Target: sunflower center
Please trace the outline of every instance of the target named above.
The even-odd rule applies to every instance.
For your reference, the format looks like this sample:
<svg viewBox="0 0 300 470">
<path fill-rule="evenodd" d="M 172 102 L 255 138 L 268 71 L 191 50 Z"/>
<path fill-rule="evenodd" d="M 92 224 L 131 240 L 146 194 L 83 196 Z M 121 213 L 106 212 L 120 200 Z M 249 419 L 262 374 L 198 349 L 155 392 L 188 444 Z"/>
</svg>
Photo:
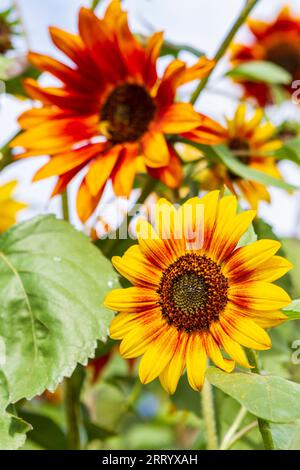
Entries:
<svg viewBox="0 0 300 470">
<path fill-rule="evenodd" d="M 111 141 L 116 143 L 127 142 L 132 142 L 138 140 L 148 129 L 150 123 L 154 117 L 156 109 L 155 103 L 145 88 L 139 85 L 126 83 L 116 87 L 107 99 L 101 111 L 101 120 L 108 122 L 108 132 Z"/>
<path fill-rule="evenodd" d="M 222 273 L 220 266 L 212 260 L 204 255 L 198 255 L 194 253 L 189 253 L 182 256 L 176 261 L 163 273 L 158 290 L 160 297 L 159 304 L 161 308 L 162 316 L 167 320 L 168 324 L 175 326 L 179 330 L 190 332 L 207 330 L 212 322 L 218 320 L 220 314 L 224 309 L 228 300 L 227 294 L 228 288 L 228 281 Z"/>
<path fill-rule="evenodd" d="M 290 42 L 283 42 L 274 45 L 268 48 L 266 55 L 265 60 L 272 62 L 288 71 L 294 78 L 300 70 L 300 48 Z"/>
</svg>

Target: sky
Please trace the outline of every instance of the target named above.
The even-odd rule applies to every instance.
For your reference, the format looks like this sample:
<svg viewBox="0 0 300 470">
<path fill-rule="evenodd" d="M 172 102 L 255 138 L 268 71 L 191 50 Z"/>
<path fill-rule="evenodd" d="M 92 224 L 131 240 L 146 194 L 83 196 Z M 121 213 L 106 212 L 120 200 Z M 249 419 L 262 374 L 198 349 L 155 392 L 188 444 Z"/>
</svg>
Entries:
<svg viewBox="0 0 300 470">
<path fill-rule="evenodd" d="M 163 30 L 167 39 L 176 43 L 188 44 L 206 52 L 208 56 L 212 56 L 244 4 L 244 0 L 124 0 L 123 4 L 129 13 L 130 24 L 135 31 L 147 34 L 153 30 Z M 49 53 L 58 58 L 63 58 L 51 43 L 48 33 L 48 25 L 54 25 L 72 32 L 76 31 L 78 11 L 81 5 L 89 6 L 90 0 L 16 0 L 26 31 L 26 42 L 21 43 L 18 54 L 22 55 L 28 44 L 31 49 L 38 52 Z M 16 177 L 20 180 L 18 197 L 31 205 L 30 209 L 22 213 L 21 219 L 30 217 L 37 213 L 51 212 L 60 213 L 60 198 L 48 199 L 55 181 L 51 179 L 32 184 L 31 179 L 35 171 L 46 161 L 48 157 L 41 157 L 15 163 L 0 175 L 0 183 Z M 279 236 L 300 236 L 300 192 L 290 195 L 278 189 L 272 188 L 272 204 L 261 204 L 260 215 L 271 224 Z M 202 112 L 216 119 L 222 120 L 225 115 L 232 115 L 237 103 L 234 97 L 238 97 L 239 91 L 227 80 L 219 80 L 227 66 L 227 58 L 221 62 L 209 84 L 208 90 L 203 94 L 197 103 L 197 108 Z M 0 101 L 0 144 L 5 142 L 17 131 L 17 116 L 31 105 L 27 100 L 21 101 L 4 95 Z M 288 2 L 300 16 L 300 0 L 292 0 L 284 2 L 280 0 L 261 0 L 254 11 L 253 16 L 264 19 L 272 19 L 283 5 Z M 272 111 L 272 119 L 276 124 L 288 117 L 300 118 L 300 110 L 290 102 L 276 111 Z M 300 186 L 300 169 L 287 161 L 280 168 L 288 181 Z M 244 27 L 238 34 L 237 39 L 247 41 L 250 35 Z M 100 15 L 108 2 L 103 0 L 97 11 Z M 74 211 L 72 211 L 74 224 L 80 226 Z M 0 0 L 1 9 L 7 4 L 9 0 Z M 71 196 L 76 191 L 76 181 L 71 189 Z M 220 95 L 225 91 L 229 92 L 231 98 Z M 183 57 L 190 62 L 193 58 L 188 54 Z M 166 62 L 162 60 L 161 68 Z M 47 77 L 42 79 L 47 82 Z"/>
</svg>

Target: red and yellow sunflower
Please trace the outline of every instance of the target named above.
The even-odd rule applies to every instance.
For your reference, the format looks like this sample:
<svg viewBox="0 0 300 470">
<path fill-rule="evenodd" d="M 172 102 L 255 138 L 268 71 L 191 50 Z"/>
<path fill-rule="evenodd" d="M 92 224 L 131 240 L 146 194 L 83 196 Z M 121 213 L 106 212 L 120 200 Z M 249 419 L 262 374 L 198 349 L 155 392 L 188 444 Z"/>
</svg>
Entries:
<svg viewBox="0 0 300 470">
<path fill-rule="evenodd" d="M 54 44 L 66 55 L 72 67 L 47 56 L 34 53 L 29 54 L 30 61 L 41 70 L 50 73 L 63 84 L 59 87 L 43 87 L 32 79 L 25 80 L 25 87 L 29 97 L 42 103 L 42 107 L 36 107 L 22 114 L 19 121 L 24 132 L 12 142 L 12 147 L 23 147 L 24 151 L 19 157 L 29 157 L 47 154 L 52 158 L 35 175 L 35 181 L 52 176 L 59 176 L 53 195 L 63 192 L 70 181 L 84 168 L 85 174 L 78 191 L 77 208 L 81 220 L 86 221 L 97 206 L 106 182 L 110 178 L 117 196 L 128 196 L 132 188 L 135 175 L 141 165 L 154 177 L 173 187 L 180 185 L 182 172 L 178 156 L 166 139 L 165 134 L 179 133 L 203 126 L 203 141 L 213 140 L 214 122 L 208 118 L 195 112 L 191 104 L 174 101 L 178 87 L 193 80 L 203 78 L 215 64 L 203 56 L 191 68 L 179 60 L 172 61 L 166 69 L 162 77 L 158 78 L 156 65 L 163 41 L 163 34 L 158 32 L 149 38 L 146 45 L 142 45 L 128 28 L 127 15 L 121 8 L 119 0 L 112 0 L 101 20 L 90 9 L 82 8 L 79 14 L 79 34 L 75 35 L 52 27 L 50 33 Z"/>
<path fill-rule="evenodd" d="M 120 351 L 124 358 L 142 357 L 139 367 L 139 375 L 142 382 L 147 383 L 159 377 L 164 388 L 170 393 L 174 393 L 180 377 L 185 369 L 191 387 L 198 391 L 203 386 L 208 357 L 220 368 L 228 372 L 232 371 L 236 362 L 244 367 L 250 367 L 242 346 L 263 350 L 271 347 L 271 341 L 265 329 L 277 325 L 287 318 L 280 310 L 291 301 L 285 290 L 272 283 L 291 269 L 291 264 L 283 258 L 275 255 L 281 244 L 273 240 L 260 240 L 246 246 L 238 246 L 239 241 L 250 225 L 255 215 L 253 210 L 237 214 L 237 198 L 232 195 L 219 199 L 219 191 L 214 191 L 201 198 L 191 198 L 177 210 L 163 198 L 155 207 L 155 229 L 145 220 L 141 221 L 138 228 L 138 244 L 129 248 L 123 257 L 115 256 L 112 261 L 116 269 L 132 283 L 133 287 L 113 290 L 107 296 L 105 302 L 107 307 L 119 312 L 111 323 L 110 334 L 113 339 L 121 340 Z M 204 237 L 196 238 L 202 232 Z M 229 356 L 223 357 L 222 351 Z"/>
<path fill-rule="evenodd" d="M 282 178 L 281 174 L 277 166 L 277 162 L 275 157 L 270 154 L 282 146 L 282 142 L 276 137 L 276 127 L 269 121 L 263 122 L 264 113 L 262 109 L 256 109 L 251 117 L 247 119 L 247 109 L 245 104 L 239 104 L 232 119 L 226 118 L 227 127 L 220 127 L 218 133 L 219 137 L 219 141 L 227 145 L 232 152 L 241 162 L 250 167 L 261 172 L 278 179 Z M 245 198 L 251 207 L 256 210 L 260 201 L 270 202 L 270 195 L 266 186 L 259 182 L 244 179 L 234 174 L 222 162 L 211 161 L 203 156 L 196 168 L 195 176 L 201 185 L 201 189 L 210 190 L 217 189 L 225 185 L 230 189 L 232 193 Z M 200 142 L 196 129 L 187 134 L 187 137 L 193 141 Z"/>
<path fill-rule="evenodd" d="M 249 45 L 241 44 L 233 44 L 231 59 L 235 65 L 248 61 L 255 60 L 261 60 L 268 61 L 280 66 L 289 72 L 294 80 L 300 79 L 300 16 L 294 16 L 287 5 L 279 13 L 277 17 L 271 22 L 265 22 L 251 19 L 247 22 L 254 37 L 252 41 Z M 272 96 L 270 88 L 267 84 L 248 81 L 241 81 L 246 96 L 255 98 L 262 107 L 272 102 Z M 293 90 L 290 85 L 285 88 L 292 94 Z"/>
</svg>

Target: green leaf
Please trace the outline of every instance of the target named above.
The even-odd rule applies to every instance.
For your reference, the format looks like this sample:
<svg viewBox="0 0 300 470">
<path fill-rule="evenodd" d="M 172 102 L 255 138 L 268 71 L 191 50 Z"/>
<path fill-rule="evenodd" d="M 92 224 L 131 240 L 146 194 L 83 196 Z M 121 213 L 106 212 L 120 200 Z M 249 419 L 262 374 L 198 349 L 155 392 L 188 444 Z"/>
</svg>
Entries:
<svg viewBox="0 0 300 470">
<path fill-rule="evenodd" d="M 295 423 L 283 424 L 271 424 L 271 429 L 274 442 L 277 449 L 284 450 L 300 450 L 300 422 L 296 421 Z"/>
<path fill-rule="evenodd" d="M 67 449 L 67 440 L 65 435 L 61 428 L 50 418 L 44 415 L 34 412 L 29 412 L 21 410 L 19 413 L 20 417 L 21 417 L 32 426 L 32 430 L 28 434 L 28 439 L 29 439 L 37 444 L 41 447 L 48 450 L 60 450 Z"/>
<path fill-rule="evenodd" d="M 276 158 L 281 159 L 287 159 L 292 161 L 299 165 L 300 165 L 300 138 L 293 138 L 286 142 L 282 147 L 275 151 L 275 154 Z"/>
<path fill-rule="evenodd" d="M 300 299 L 296 299 L 298 300 L 293 300 L 293 302 L 291 304 L 284 308 L 282 310 L 288 317 L 290 320 L 300 319 Z"/>
<path fill-rule="evenodd" d="M 0 336 L 5 344 L 5 362 L 3 370 L 8 380 L 11 402 L 15 402 L 23 398 L 30 398 L 41 393 L 46 389 L 53 391 L 64 376 L 70 376 L 78 363 L 85 365 L 89 357 L 93 356 L 98 340 L 105 341 L 108 333 L 108 326 L 113 314 L 103 306 L 103 300 L 107 291 L 117 285 L 117 277 L 110 264 L 84 235 L 75 230 L 71 225 L 52 216 L 40 216 L 27 222 L 18 225 L 3 234 L 0 238 Z"/>
<path fill-rule="evenodd" d="M 271 62 L 265 61 L 249 61 L 239 65 L 230 70 L 226 75 L 232 77 L 230 78 L 242 79 L 259 82 L 264 82 L 275 85 L 278 84 L 287 85 L 292 82 L 292 77 L 286 70 L 279 66 Z"/>
<path fill-rule="evenodd" d="M 273 177 L 265 173 L 259 171 L 248 166 L 243 163 L 233 155 L 229 149 L 224 145 L 218 145 L 213 147 L 213 149 L 218 157 L 229 170 L 233 173 L 239 176 L 244 179 L 248 180 L 252 180 L 268 186 L 272 186 L 287 190 L 292 190 L 297 189 L 294 185 L 289 184 L 284 181 Z"/>
<path fill-rule="evenodd" d="M 210 366 L 207 373 L 207 379 L 215 386 L 238 401 L 242 405 L 251 413 L 268 421 L 281 423 L 290 422 L 300 418 L 300 385 L 282 378 L 274 376 L 264 376 L 252 373 L 243 373 L 237 372 L 229 374 Z"/>
<path fill-rule="evenodd" d="M 5 375 L 0 370 L 0 450 L 15 450 L 23 446 L 25 442 L 26 438 L 26 432 L 30 430 L 31 426 L 27 423 L 21 419 L 6 411 L 6 409 L 9 403 L 9 395 L 8 384 Z"/>
<path fill-rule="evenodd" d="M 27 95 L 23 86 L 23 83 L 24 79 L 29 78 L 37 79 L 41 74 L 41 72 L 31 65 L 29 65 L 23 72 L 23 73 L 19 75 L 5 80 L 5 89 L 6 93 L 16 96 L 27 97 Z"/>
<path fill-rule="evenodd" d="M 160 52 L 160 56 L 172 55 L 173 57 L 177 58 L 180 52 L 183 51 L 189 52 L 197 57 L 201 57 L 205 54 L 204 52 L 193 47 L 185 44 L 175 44 L 169 41 L 164 41 Z"/>
</svg>

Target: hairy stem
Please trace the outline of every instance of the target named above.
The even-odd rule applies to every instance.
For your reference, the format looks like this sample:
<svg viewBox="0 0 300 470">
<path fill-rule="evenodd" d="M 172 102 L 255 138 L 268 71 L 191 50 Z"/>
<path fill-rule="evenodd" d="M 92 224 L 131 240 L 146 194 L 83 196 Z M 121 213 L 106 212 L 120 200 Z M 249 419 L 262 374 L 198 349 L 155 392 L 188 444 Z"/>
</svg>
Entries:
<svg viewBox="0 0 300 470">
<path fill-rule="evenodd" d="M 257 419 L 259 430 L 261 434 L 265 449 L 268 450 L 274 450 L 275 448 L 271 431 L 269 422 L 266 420 L 261 418 L 257 418 Z M 247 356 L 250 363 L 253 366 L 252 371 L 253 373 L 260 374 L 260 369 L 256 352 L 248 348 L 247 352 Z"/>
<path fill-rule="evenodd" d="M 247 0 L 246 4 L 230 30 L 218 49 L 213 59 L 216 65 L 224 55 L 236 33 L 243 24 L 251 11 L 258 2 L 260 0 Z M 194 104 L 198 98 L 202 90 L 203 90 L 207 83 L 213 70 L 213 68 L 205 78 L 203 78 L 197 87 L 192 95 L 191 99 L 191 103 Z"/>
<path fill-rule="evenodd" d="M 240 425 L 247 413 L 247 412 L 246 408 L 242 406 L 239 411 L 239 412 L 228 430 L 225 435 L 220 446 L 220 450 L 224 450 L 228 449 L 230 445 L 232 440 L 236 433 Z"/>
<path fill-rule="evenodd" d="M 211 385 L 206 379 L 201 393 L 202 403 L 202 409 L 205 427 L 206 431 L 207 445 L 207 450 L 214 450 L 218 449 L 218 441 L 217 437 L 215 417 L 214 406 L 213 393 Z"/>
</svg>

